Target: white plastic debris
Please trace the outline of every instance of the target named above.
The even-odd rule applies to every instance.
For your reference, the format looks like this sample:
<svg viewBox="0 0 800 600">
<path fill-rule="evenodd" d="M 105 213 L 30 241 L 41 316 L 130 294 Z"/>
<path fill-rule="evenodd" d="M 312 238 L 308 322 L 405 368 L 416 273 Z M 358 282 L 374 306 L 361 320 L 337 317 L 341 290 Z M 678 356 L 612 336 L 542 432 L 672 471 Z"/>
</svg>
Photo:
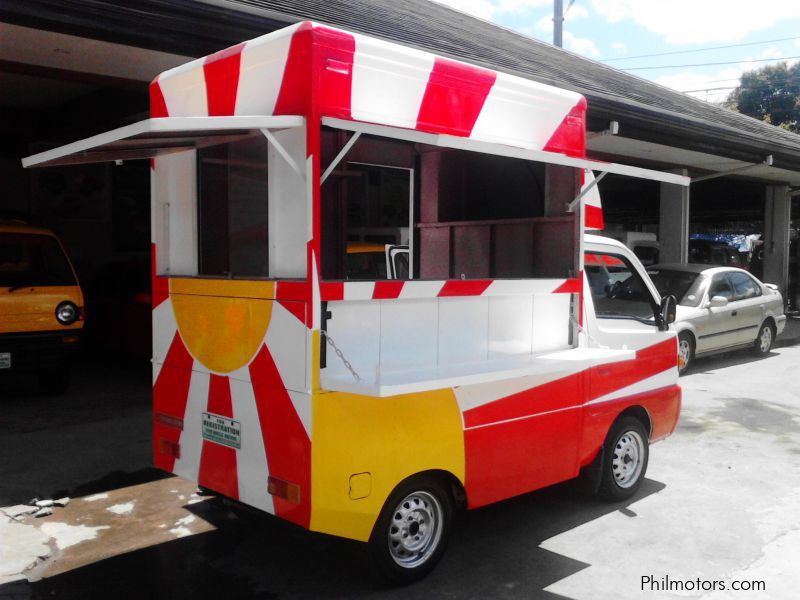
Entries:
<svg viewBox="0 0 800 600">
<path fill-rule="evenodd" d="M 51 515 L 53 514 L 52 508 L 48 507 L 41 507 L 32 515 L 36 518 L 39 518 Z"/>
</svg>

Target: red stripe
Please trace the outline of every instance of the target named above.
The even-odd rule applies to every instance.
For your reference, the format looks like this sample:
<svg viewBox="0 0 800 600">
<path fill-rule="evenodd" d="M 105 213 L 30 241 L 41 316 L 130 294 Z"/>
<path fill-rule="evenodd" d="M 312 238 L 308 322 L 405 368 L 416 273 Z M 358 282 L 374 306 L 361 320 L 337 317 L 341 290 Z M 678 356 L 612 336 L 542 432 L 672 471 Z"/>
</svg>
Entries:
<svg viewBox="0 0 800 600">
<path fill-rule="evenodd" d="M 351 108 L 352 92 L 352 77 L 355 49 L 355 40 L 354 35 L 337 30 L 317 26 L 313 29 L 316 60 L 319 61 L 315 66 L 319 76 L 319 82 L 317 100 L 321 114 L 348 119 L 352 118 Z"/>
<path fill-rule="evenodd" d="M 373 293 L 373 299 L 395 299 L 399 297 L 404 285 L 404 281 L 400 280 L 390 280 L 388 281 L 376 281 Z"/>
<path fill-rule="evenodd" d="M 579 101 L 571 110 L 553 134 L 543 149 L 550 152 L 562 153 L 570 156 L 581 157 L 585 157 L 585 127 L 587 102 L 582 96 Z"/>
<path fill-rule="evenodd" d="M 290 282 L 282 281 L 277 283 L 276 290 L 276 298 L 279 303 L 303 323 L 306 324 L 306 308 L 308 296 L 308 290 L 309 286 L 307 282 Z"/>
<path fill-rule="evenodd" d="M 158 80 L 154 80 L 149 86 L 150 104 L 150 114 L 151 118 L 160 118 L 169 116 L 169 114 L 161 87 Z"/>
<path fill-rule="evenodd" d="M 297 505 L 277 496 L 273 496 L 276 515 L 305 527 L 309 527 L 310 517 L 311 476 L 310 470 L 311 460 L 311 442 L 282 381 L 278 370 L 266 346 L 263 346 L 249 368 L 254 390 L 257 408 L 270 475 L 291 483 L 299 484 L 301 491 L 301 501 Z"/>
<path fill-rule="evenodd" d="M 671 368 L 677 368 L 677 338 L 672 338 L 637 351 L 635 359 L 591 367 L 591 387 L 589 399 L 596 399 L 663 372 Z"/>
<path fill-rule="evenodd" d="M 199 470 L 198 483 L 203 486 L 234 499 L 238 499 L 239 493 L 237 463 L 237 449 L 203 439 Z M 230 418 L 233 418 L 233 412 L 229 377 L 210 374 L 207 412 Z"/>
<path fill-rule="evenodd" d="M 311 77 L 310 73 L 311 59 L 312 26 L 310 22 L 303 22 L 293 34 L 290 44 L 283 76 L 274 111 L 274 115 L 291 114 L 309 114 L 311 105 Z"/>
<path fill-rule="evenodd" d="M 585 220 L 584 225 L 586 228 L 599 229 L 604 229 L 604 217 L 602 207 L 586 204 L 585 207 Z"/>
<path fill-rule="evenodd" d="M 154 407 L 154 414 L 159 413 L 180 419 L 184 419 L 189 390 L 192 371 L 193 359 L 187 350 L 178 332 L 176 332 L 158 377 L 154 385 L 153 395 Z M 181 431 L 154 420 L 153 442 L 154 446 L 154 463 L 156 467 L 169 472 L 173 472 L 175 457 L 171 455 L 161 453 L 159 446 L 159 440 L 163 439 L 176 444 L 179 443 Z"/>
<path fill-rule="evenodd" d="M 579 278 L 572 278 L 567 280 L 556 288 L 552 293 L 580 293 L 581 289 L 580 280 Z"/>
<path fill-rule="evenodd" d="M 237 45 L 208 56 L 205 60 L 203 68 L 205 78 L 208 110 L 209 116 L 229 116 L 235 113 L 236 100 L 239 80 L 241 56 L 245 43 L 241 43 Z"/>
<path fill-rule="evenodd" d="M 434 133 L 444 133 L 459 136 L 469 136 L 472 130 L 497 76 L 496 72 L 442 58 L 436 57 L 421 104 L 417 120 L 416 129 Z"/>
<path fill-rule="evenodd" d="M 151 243 L 151 290 L 152 308 L 154 309 L 169 297 L 169 283 L 167 277 L 157 275 L 157 254 L 156 243 Z"/>
<path fill-rule="evenodd" d="M 320 284 L 320 292 L 321 300 L 326 301 L 338 301 L 344 299 L 344 282 L 324 282 Z"/>
<path fill-rule="evenodd" d="M 534 415 L 561 409 L 580 404 L 580 392 L 579 383 L 583 373 L 579 373 L 540 385 L 463 412 L 464 426 L 468 428 Z"/>
<path fill-rule="evenodd" d="M 437 295 L 440 297 L 457 296 L 480 296 L 491 284 L 493 280 L 447 280 Z"/>
</svg>

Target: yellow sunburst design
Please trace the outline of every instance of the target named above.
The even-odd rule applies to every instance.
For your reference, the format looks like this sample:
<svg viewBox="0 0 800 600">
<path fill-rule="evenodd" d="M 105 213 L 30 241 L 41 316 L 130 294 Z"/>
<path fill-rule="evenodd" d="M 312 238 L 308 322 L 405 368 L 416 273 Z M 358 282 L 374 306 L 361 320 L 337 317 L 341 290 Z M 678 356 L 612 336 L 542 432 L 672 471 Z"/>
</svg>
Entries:
<svg viewBox="0 0 800 600">
<path fill-rule="evenodd" d="M 275 293 L 275 282 L 238 281 L 182 278 L 170 279 L 170 298 L 180 334 L 190 353 L 210 370 L 220 373 L 229 373 L 246 366 L 258 350 L 269 325 Z"/>
</svg>

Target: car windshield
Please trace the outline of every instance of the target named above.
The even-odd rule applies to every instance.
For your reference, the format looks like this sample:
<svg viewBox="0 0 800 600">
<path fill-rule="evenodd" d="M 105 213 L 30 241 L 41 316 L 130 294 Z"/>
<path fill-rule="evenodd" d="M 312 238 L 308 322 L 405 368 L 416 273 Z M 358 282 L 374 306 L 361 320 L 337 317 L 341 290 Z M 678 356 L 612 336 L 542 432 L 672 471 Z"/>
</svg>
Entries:
<svg viewBox="0 0 800 600">
<path fill-rule="evenodd" d="M 677 299 L 678 303 L 683 306 L 694 307 L 698 306 L 702 298 L 700 290 L 703 279 L 700 273 L 676 270 L 662 269 L 656 269 L 650 268 L 647 272 L 661 296 L 672 295 Z"/>
<path fill-rule="evenodd" d="M 69 286 L 76 285 L 74 274 L 59 244 L 55 238 L 45 235 L 14 233 L 0 233 L 0 286 L 9 288 L 41 286 Z"/>
</svg>

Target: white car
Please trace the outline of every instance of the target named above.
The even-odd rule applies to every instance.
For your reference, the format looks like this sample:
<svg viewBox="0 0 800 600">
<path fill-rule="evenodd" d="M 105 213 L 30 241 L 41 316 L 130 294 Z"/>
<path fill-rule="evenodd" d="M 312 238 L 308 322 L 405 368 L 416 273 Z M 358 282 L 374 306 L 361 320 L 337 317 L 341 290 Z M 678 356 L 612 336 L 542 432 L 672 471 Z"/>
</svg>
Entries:
<svg viewBox="0 0 800 600">
<path fill-rule="evenodd" d="M 738 268 L 703 264 L 658 264 L 647 268 L 647 272 L 661 295 L 674 295 L 678 302 L 675 326 L 678 336 L 679 368 L 681 373 L 699 356 L 748 347 L 758 354 L 763 355 L 769 352 L 777 335 L 784 331 L 786 324 L 783 299 L 776 286 L 762 283 L 748 272 Z"/>
</svg>

